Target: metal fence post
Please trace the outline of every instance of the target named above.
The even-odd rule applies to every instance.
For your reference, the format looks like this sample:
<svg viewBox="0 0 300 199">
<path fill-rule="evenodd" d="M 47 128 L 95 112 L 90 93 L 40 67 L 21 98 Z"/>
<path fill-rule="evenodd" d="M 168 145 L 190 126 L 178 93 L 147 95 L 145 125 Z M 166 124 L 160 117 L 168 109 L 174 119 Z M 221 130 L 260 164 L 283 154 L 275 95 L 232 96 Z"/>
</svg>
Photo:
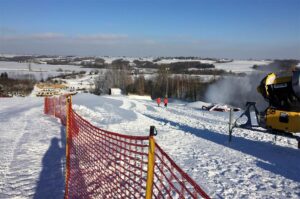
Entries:
<svg viewBox="0 0 300 199">
<path fill-rule="evenodd" d="M 232 131 L 233 129 L 232 124 L 233 110 L 234 109 L 230 108 L 229 117 L 229 144 L 231 142 L 232 138 Z"/>
</svg>

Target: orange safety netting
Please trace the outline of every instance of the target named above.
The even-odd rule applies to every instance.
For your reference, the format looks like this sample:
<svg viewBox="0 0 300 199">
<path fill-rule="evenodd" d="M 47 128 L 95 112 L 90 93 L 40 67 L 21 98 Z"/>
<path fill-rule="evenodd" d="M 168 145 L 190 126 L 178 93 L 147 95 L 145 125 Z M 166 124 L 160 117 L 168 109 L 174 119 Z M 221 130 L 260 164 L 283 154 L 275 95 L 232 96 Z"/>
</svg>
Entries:
<svg viewBox="0 0 300 199">
<path fill-rule="evenodd" d="M 61 119 L 61 123 L 64 125 L 66 125 L 66 115 L 67 111 L 66 107 L 67 103 L 66 102 L 67 96 L 61 95 L 63 96 L 48 98 L 50 97 L 45 97 L 44 100 L 44 113 L 49 115 L 53 115 L 58 118 Z"/>
<path fill-rule="evenodd" d="M 85 120 L 72 109 L 71 102 L 66 110 L 66 97 L 63 95 L 64 100 L 57 98 L 45 98 L 45 113 L 54 115 L 61 119 L 67 115 L 67 128 L 66 181 L 65 198 L 123 198 L 210 198 L 207 194 L 165 153 L 157 143 L 155 143 L 154 158 L 154 164 L 151 163 L 149 150 L 150 140 L 154 136 L 132 136 L 115 133 L 100 129 L 94 126 Z M 150 194 L 145 190 L 151 188 Z M 147 180 L 152 175 L 153 179 Z M 65 110 L 65 114 L 59 112 Z M 152 165 L 153 170 L 149 169 Z"/>
<path fill-rule="evenodd" d="M 155 162 L 154 175 L 153 190 L 153 194 L 154 198 L 210 198 L 200 187 L 197 183 L 193 180 L 162 150 L 160 146 L 156 142 L 155 151 Z"/>
</svg>

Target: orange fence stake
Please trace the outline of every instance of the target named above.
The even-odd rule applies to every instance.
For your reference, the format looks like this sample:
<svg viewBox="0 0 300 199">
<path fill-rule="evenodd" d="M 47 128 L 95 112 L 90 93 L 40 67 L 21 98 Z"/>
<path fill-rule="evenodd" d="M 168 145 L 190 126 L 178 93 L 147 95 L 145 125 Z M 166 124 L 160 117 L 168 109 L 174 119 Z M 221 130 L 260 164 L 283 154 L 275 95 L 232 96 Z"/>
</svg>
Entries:
<svg viewBox="0 0 300 199">
<path fill-rule="evenodd" d="M 151 199 L 152 197 L 153 186 L 154 174 L 155 156 L 155 142 L 154 138 L 155 132 L 154 134 L 155 128 L 154 126 L 151 126 L 150 129 L 149 145 L 148 158 L 148 163 L 147 176 L 146 193 L 146 199 Z"/>
<path fill-rule="evenodd" d="M 72 103 L 71 96 L 67 96 L 66 99 L 66 119 L 67 120 L 66 123 L 66 164 L 65 181 L 65 194 L 64 198 L 67 199 L 69 195 L 68 193 L 69 189 L 69 185 L 70 167 L 70 154 L 69 145 L 71 137 L 69 134 L 70 122 L 70 114 L 69 114 L 71 110 L 70 110 L 72 107 Z"/>
</svg>

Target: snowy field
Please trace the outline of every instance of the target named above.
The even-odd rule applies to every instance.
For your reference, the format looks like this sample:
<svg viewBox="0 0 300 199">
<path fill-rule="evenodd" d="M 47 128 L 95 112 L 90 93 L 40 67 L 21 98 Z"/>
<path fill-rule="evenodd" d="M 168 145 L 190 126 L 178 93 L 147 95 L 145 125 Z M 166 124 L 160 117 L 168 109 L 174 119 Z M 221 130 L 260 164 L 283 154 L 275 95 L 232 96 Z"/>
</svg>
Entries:
<svg viewBox="0 0 300 199">
<path fill-rule="evenodd" d="M 31 63 L 31 69 L 34 71 L 56 71 L 59 69 L 72 71 L 75 70 L 75 71 L 82 70 L 86 70 L 83 68 L 80 67 L 82 66 L 70 65 L 55 65 L 43 64 L 39 64 Z M 11 62 L 1 61 L 0 62 L 0 69 L 4 71 L 4 70 L 8 71 L 13 70 L 17 70 L 24 71 L 28 70 L 28 63 Z"/>
<path fill-rule="evenodd" d="M 163 149 L 201 186 L 214 198 L 300 198 L 300 152 L 296 147 L 296 141 L 286 138 L 279 137 L 274 145 L 273 136 L 252 131 L 235 129 L 232 143 L 228 145 L 228 113 L 208 112 L 199 110 L 201 103 L 188 104 L 178 101 L 169 104 L 169 108 L 159 107 L 151 100 L 129 98 L 125 96 L 110 97 L 108 96 L 102 97 L 86 94 L 80 94 L 73 97 L 73 108 L 81 115 L 95 125 L 108 130 L 130 135 L 148 135 L 150 125 L 155 125 L 158 131 L 156 140 Z M 28 97 L 26 98 L 1 98 L 0 103 L 0 121 L 1 125 L 0 134 L 0 198 L 63 198 L 64 176 L 63 172 L 65 143 L 65 130 L 56 119 L 43 114 L 43 98 Z"/>
<path fill-rule="evenodd" d="M 200 60 L 191 60 L 169 59 L 163 59 L 155 63 L 160 64 L 168 64 L 176 62 L 181 62 L 198 61 L 202 63 L 214 64 L 216 69 L 222 69 L 226 71 L 239 72 L 250 72 L 254 71 L 252 68 L 253 65 L 266 65 L 272 62 L 270 61 L 263 61 L 241 60 L 233 60 L 232 62 L 224 63 L 216 63 L 216 61 L 199 59 Z M 60 74 L 57 70 L 61 69 L 65 72 L 80 71 L 89 71 L 93 69 L 83 68 L 78 65 L 58 65 L 42 64 L 38 64 L 32 63 L 31 65 L 32 73 L 38 73 L 38 76 L 42 72 L 44 72 L 44 75 L 52 75 L 52 76 Z M 18 73 L 23 74 L 29 73 L 28 68 L 28 63 L 8 62 L 0 61 L 0 72 L 8 72 L 14 74 Z M 106 63 L 112 63 L 113 60 L 120 59 L 128 60 L 132 64 L 134 60 L 147 61 L 153 61 L 153 58 L 131 58 L 125 57 L 127 58 L 121 57 L 102 57 Z M 153 72 L 153 69 L 144 69 L 146 73 Z"/>
<path fill-rule="evenodd" d="M 222 69 L 227 71 L 238 72 L 251 72 L 255 71 L 252 67 L 254 66 L 252 65 L 257 65 L 261 66 L 270 64 L 272 62 L 270 61 L 259 61 L 241 60 L 234 60 L 234 61 L 226 63 L 212 63 L 215 65 L 216 69 Z"/>
<path fill-rule="evenodd" d="M 216 69 L 220 69 L 230 72 L 228 71 L 237 72 L 250 72 L 254 71 L 252 67 L 254 66 L 252 65 L 267 65 L 271 63 L 273 61 L 257 60 L 233 60 L 232 62 L 218 63 L 216 61 L 204 59 L 178 59 L 175 58 L 171 59 L 162 59 L 154 63 L 161 64 L 167 64 L 179 62 L 193 62 L 197 61 L 203 63 L 210 64 L 214 64 Z M 100 57 L 104 59 L 106 63 L 112 63 L 113 60 L 119 59 L 123 59 L 133 63 L 134 60 L 147 61 L 154 62 L 152 61 L 156 58 L 140 58 L 120 57 Z"/>
<path fill-rule="evenodd" d="M 27 63 L 11 62 L 0 61 L 0 73 L 4 72 L 8 72 L 9 77 L 16 78 L 20 78 L 24 75 L 25 75 L 29 74 L 34 76 L 35 78 L 39 80 L 43 78 L 44 79 L 55 76 L 67 73 L 72 73 L 73 71 L 77 72 L 82 71 L 86 71 L 88 72 L 92 69 L 82 68 L 80 67 L 82 66 L 70 65 L 57 65 L 39 64 L 31 63 L 30 68 L 31 66 L 31 71 L 29 71 L 29 64 Z"/>
</svg>

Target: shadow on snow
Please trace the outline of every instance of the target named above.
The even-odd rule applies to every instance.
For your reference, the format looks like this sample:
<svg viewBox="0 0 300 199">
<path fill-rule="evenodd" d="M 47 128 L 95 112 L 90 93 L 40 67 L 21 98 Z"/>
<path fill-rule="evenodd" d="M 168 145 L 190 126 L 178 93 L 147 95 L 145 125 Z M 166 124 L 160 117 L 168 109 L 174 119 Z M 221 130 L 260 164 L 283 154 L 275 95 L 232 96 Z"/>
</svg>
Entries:
<svg viewBox="0 0 300 199">
<path fill-rule="evenodd" d="M 160 122 L 168 123 L 173 126 L 175 126 L 180 130 L 196 135 L 196 136 L 226 147 L 227 147 L 258 158 L 257 166 L 272 173 L 280 175 L 297 182 L 300 182 L 300 177 L 299 173 L 300 167 L 300 152 L 298 149 L 294 149 L 277 145 L 270 143 L 259 141 L 255 141 L 251 140 L 241 137 L 233 137 L 232 143 L 228 144 L 228 135 L 218 133 L 213 131 L 194 128 L 187 125 L 177 123 L 166 119 L 155 117 L 151 115 L 144 115 L 150 118 Z"/>
<path fill-rule="evenodd" d="M 65 145 L 66 141 L 65 134 L 65 127 L 61 125 L 61 139 L 56 138 L 52 138 L 50 146 L 46 152 L 42 160 L 42 165 L 43 167 L 38 180 L 36 190 L 33 198 L 36 199 L 44 198 L 51 199 L 62 198 L 64 197 L 65 181 L 64 169 L 65 161 Z M 61 147 L 59 143 L 59 142 L 61 142 Z"/>
</svg>

